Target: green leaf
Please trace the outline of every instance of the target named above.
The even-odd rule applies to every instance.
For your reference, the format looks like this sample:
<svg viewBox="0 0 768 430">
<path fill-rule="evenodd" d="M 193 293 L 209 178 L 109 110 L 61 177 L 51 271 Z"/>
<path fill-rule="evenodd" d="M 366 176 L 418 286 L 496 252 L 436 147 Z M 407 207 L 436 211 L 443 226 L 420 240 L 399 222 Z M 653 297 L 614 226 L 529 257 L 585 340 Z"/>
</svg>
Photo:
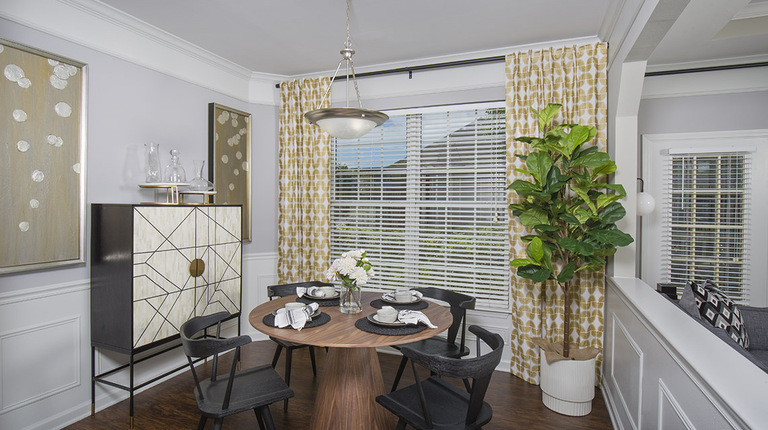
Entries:
<svg viewBox="0 0 768 430">
<path fill-rule="evenodd" d="M 576 266 L 576 261 L 571 261 L 566 265 L 564 266 L 559 275 L 557 275 L 557 282 L 561 283 L 565 283 L 573 279 Z"/>
<path fill-rule="evenodd" d="M 571 225 L 581 225 L 581 223 L 578 218 L 573 215 L 569 213 L 563 213 L 558 216 L 559 220 L 560 219 Z"/>
<path fill-rule="evenodd" d="M 561 247 L 566 249 L 573 253 L 583 256 L 588 256 L 592 255 L 594 251 L 594 247 L 590 244 L 586 242 L 572 238 L 567 237 L 562 239 L 559 243 Z"/>
<path fill-rule="evenodd" d="M 596 128 L 592 126 L 587 126 L 577 125 L 572 127 L 566 141 L 567 146 L 569 150 L 569 154 L 572 154 L 577 147 L 586 142 L 593 139 L 597 133 Z"/>
<path fill-rule="evenodd" d="M 601 177 L 601 176 L 610 174 L 616 171 L 617 169 L 616 163 L 612 161 L 597 168 L 593 171 L 592 178 L 595 179 Z"/>
<path fill-rule="evenodd" d="M 521 213 L 519 217 L 522 224 L 529 227 L 534 227 L 540 224 L 550 224 L 546 211 L 542 209 L 534 207 Z"/>
<path fill-rule="evenodd" d="M 613 202 L 604 207 L 598 214 L 604 224 L 613 224 L 622 219 L 626 214 L 626 210 L 621 204 L 617 202 Z"/>
<path fill-rule="evenodd" d="M 513 259 L 510 263 L 511 266 L 515 267 L 519 267 L 527 265 L 536 265 L 536 262 L 529 259 Z"/>
<path fill-rule="evenodd" d="M 574 216 L 579 220 L 580 224 L 583 224 L 590 219 L 591 215 L 588 211 L 582 208 L 579 208 L 574 211 Z"/>
<path fill-rule="evenodd" d="M 630 235 L 623 232 L 619 230 L 597 230 L 588 232 L 588 235 L 593 238 L 600 242 L 611 245 L 616 246 L 626 246 L 632 243 L 633 239 Z"/>
<path fill-rule="evenodd" d="M 551 232 L 559 230 L 558 226 L 554 226 L 547 224 L 540 224 L 533 227 L 536 231 L 543 232 Z"/>
<path fill-rule="evenodd" d="M 539 120 L 539 127 L 542 132 L 547 129 L 547 127 L 555 117 L 562 105 L 554 103 L 550 103 L 545 107 L 540 112 L 531 107 L 532 112 L 536 115 Z"/>
<path fill-rule="evenodd" d="M 626 192 L 622 184 L 607 184 L 601 183 L 599 184 L 595 184 L 595 188 L 603 188 L 614 191 L 614 192 L 622 198 L 626 196 Z"/>
<path fill-rule="evenodd" d="M 616 194 L 602 194 L 596 199 L 596 203 L 598 208 L 599 209 L 621 198 L 622 197 Z"/>
<path fill-rule="evenodd" d="M 537 283 L 543 282 L 549 279 L 552 275 L 552 271 L 548 269 L 535 265 L 529 265 L 517 268 L 517 275 L 524 278 L 529 279 Z"/>
<path fill-rule="evenodd" d="M 597 168 L 611 162 L 610 158 L 608 154 L 603 152 L 596 153 L 583 155 L 575 159 L 571 162 L 571 166 L 577 166 L 582 165 L 587 166 L 593 168 Z"/>
<path fill-rule="evenodd" d="M 521 179 L 517 179 L 511 184 L 510 184 L 508 188 L 515 190 L 518 194 L 525 195 L 535 191 L 539 191 L 542 189 L 537 185 L 532 183 Z"/>
<path fill-rule="evenodd" d="M 526 161 L 526 165 L 531 174 L 534 176 L 539 184 L 544 185 L 546 181 L 546 178 L 552 165 L 552 161 L 548 153 L 542 152 L 534 152 L 529 155 Z"/>
<path fill-rule="evenodd" d="M 589 208 L 592 212 L 595 216 L 597 213 L 597 209 L 594 204 L 589 197 L 588 190 L 581 187 L 572 187 L 571 189 L 578 195 Z"/>
<path fill-rule="evenodd" d="M 541 264 L 542 257 L 544 256 L 544 246 L 540 238 L 536 237 L 526 246 L 526 252 L 529 257 L 538 264 Z"/>
</svg>

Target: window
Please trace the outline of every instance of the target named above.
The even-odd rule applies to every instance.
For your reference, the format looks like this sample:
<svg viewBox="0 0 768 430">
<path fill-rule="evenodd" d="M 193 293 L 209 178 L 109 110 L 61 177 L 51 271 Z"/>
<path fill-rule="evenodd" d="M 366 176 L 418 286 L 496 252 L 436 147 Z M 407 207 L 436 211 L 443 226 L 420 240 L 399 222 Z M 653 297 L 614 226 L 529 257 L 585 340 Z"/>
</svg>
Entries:
<svg viewBox="0 0 768 430">
<path fill-rule="evenodd" d="M 363 248 L 374 262 L 376 274 L 369 286 L 383 289 L 432 286 L 470 294 L 478 298 L 477 309 L 509 310 L 509 251 L 507 227 L 505 115 L 503 103 L 466 106 L 457 106 L 388 112 L 391 118 L 383 125 L 358 140 L 336 140 L 332 146 L 331 225 L 331 251 L 334 258 L 349 249 Z"/>
<path fill-rule="evenodd" d="M 644 177 L 654 181 L 653 192 L 660 200 L 659 213 L 643 219 L 643 273 L 655 276 L 654 282 L 668 282 L 677 284 L 679 289 L 689 280 L 712 280 L 738 303 L 764 305 L 766 300 L 765 284 L 758 282 L 760 288 L 753 288 L 755 281 L 765 278 L 766 255 L 765 228 L 754 221 L 757 214 L 765 213 L 765 204 L 757 199 L 756 188 L 766 183 L 764 169 L 755 169 L 755 166 L 765 166 L 766 141 L 759 146 L 749 136 L 713 134 L 644 136 L 644 150 L 650 149 L 649 160 L 656 167 L 644 169 Z M 658 237 L 657 246 L 652 246 L 654 237 Z M 657 254 L 656 261 L 649 253 Z"/>
</svg>

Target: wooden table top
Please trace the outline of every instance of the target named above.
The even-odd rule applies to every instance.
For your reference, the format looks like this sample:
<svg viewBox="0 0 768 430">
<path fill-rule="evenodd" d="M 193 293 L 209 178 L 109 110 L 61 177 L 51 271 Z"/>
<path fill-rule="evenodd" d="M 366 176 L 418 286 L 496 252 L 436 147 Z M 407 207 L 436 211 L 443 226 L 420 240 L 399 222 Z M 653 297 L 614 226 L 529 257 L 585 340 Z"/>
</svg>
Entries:
<svg viewBox="0 0 768 430">
<path fill-rule="evenodd" d="M 433 329 L 427 328 L 418 333 L 400 336 L 380 335 L 363 331 L 354 326 L 355 322 L 359 319 L 375 313 L 377 309 L 371 306 L 370 302 L 381 297 L 382 292 L 362 292 L 363 312 L 355 314 L 346 314 L 339 312 L 339 305 L 333 306 L 320 307 L 321 311 L 326 313 L 332 318 L 328 323 L 312 328 L 305 328 L 300 331 L 290 328 L 278 328 L 265 325 L 261 319 L 267 315 L 280 308 L 284 307 L 285 303 L 295 301 L 297 296 L 289 296 L 266 302 L 253 309 L 249 315 L 249 321 L 254 328 L 270 336 L 292 342 L 324 347 L 353 348 L 389 346 L 417 341 L 432 337 L 448 329 L 452 322 L 452 316 L 448 308 L 434 302 L 429 301 L 429 306 L 425 309 L 421 310 L 437 328 Z"/>
</svg>

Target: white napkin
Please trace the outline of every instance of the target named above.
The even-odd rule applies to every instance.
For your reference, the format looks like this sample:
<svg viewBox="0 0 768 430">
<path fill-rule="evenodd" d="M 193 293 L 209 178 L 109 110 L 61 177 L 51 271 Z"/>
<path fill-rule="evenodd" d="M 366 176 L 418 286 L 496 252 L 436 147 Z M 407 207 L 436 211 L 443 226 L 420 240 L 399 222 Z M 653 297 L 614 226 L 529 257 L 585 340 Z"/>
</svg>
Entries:
<svg viewBox="0 0 768 430">
<path fill-rule="evenodd" d="M 287 327 L 289 325 L 293 328 L 300 331 L 306 324 L 307 322 L 311 321 L 311 315 L 318 310 L 319 306 L 317 303 L 311 303 L 303 308 L 295 309 L 290 311 L 284 308 L 278 309 L 275 316 L 275 326 L 281 328 Z"/>
<path fill-rule="evenodd" d="M 395 298 L 395 291 L 390 291 L 383 294 L 382 297 L 387 300 L 392 301 L 396 301 Z M 420 299 L 424 296 L 423 295 L 422 293 L 416 290 L 410 290 L 412 296 L 417 298 Z"/>
<path fill-rule="evenodd" d="M 314 297 L 323 297 L 325 296 L 324 292 L 320 291 L 318 287 L 314 286 L 308 288 L 306 287 L 297 287 L 296 292 L 298 297 L 301 297 L 306 294 L 306 295 Z"/>
<path fill-rule="evenodd" d="M 401 310 L 398 314 L 398 321 L 408 324 L 417 324 L 421 322 L 428 326 L 430 328 L 437 328 L 437 326 L 433 325 L 429 319 L 424 313 L 420 311 L 408 310 Z"/>
</svg>

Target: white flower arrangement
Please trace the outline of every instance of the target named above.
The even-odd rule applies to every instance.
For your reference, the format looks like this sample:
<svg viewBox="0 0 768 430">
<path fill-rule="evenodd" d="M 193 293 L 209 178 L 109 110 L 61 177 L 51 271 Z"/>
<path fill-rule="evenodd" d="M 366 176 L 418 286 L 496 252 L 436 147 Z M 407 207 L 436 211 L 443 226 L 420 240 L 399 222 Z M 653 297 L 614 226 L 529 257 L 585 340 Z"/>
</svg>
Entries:
<svg viewBox="0 0 768 430">
<path fill-rule="evenodd" d="M 356 289 L 366 284 L 374 274 L 372 266 L 366 255 L 366 251 L 361 249 L 359 250 L 353 250 L 343 253 L 341 258 L 334 260 L 330 267 L 326 272 L 326 276 L 329 281 L 340 280 L 345 288 Z"/>
</svg>

